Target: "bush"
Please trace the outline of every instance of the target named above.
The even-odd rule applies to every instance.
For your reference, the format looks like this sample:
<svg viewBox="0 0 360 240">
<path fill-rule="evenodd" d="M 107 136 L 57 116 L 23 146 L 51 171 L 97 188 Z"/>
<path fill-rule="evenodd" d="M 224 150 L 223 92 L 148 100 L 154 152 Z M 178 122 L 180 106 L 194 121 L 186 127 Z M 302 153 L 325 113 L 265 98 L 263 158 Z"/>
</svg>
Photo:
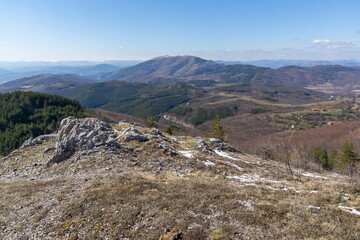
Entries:
<svg viewBox="0 0 360 240">
<path fill-rule="evenodd" d="M 324 169 L 328 170 L 332 170 L 334 166 L 335 156 L 333 155 L 337 153 L 336 152 L 332 152 L 331 157 L 330 156 L 329 157 L 326 149 L 321 147 L 317 147 L 313 148 L 313 154 L 316 162 L 320 163 Z"/>
<path fill-rule="evenodd" d="M 144 120 L 144 122 L 146 126 L 146 127 L 151 128 L 157 128 L 157 124 L 156 124 L 154 116 L 150 115 Z"/>
</svg>

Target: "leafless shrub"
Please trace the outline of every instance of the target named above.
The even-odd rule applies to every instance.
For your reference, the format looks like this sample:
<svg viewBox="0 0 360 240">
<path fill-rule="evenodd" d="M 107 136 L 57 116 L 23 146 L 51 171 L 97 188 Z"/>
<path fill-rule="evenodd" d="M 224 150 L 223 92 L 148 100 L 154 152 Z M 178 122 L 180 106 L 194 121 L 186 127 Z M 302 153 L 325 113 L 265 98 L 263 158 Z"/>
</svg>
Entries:
<svg viewBox="0 0 360 240">
<path fill-rule="evenodd" d="M 294 135 L 290 134 L 291 135 L 282 134 L 281 137 L 281 144 L 280 142 L 281 149 L 283 153 L 283 161 L 286 166 L 287 170 L 287 171 L 291 176 L 291 177 L 293 176 L 293 172 L 291 166 L 291 148 L 292 150 L 291 141 Z"/>
<path fill-rule="evenodd" d="M 276 154 L 278 150 L 278 145 L 272 144 L 270 141 L 270 140 L 265 143 L 260 144 L 255 147 L 254 152 L 254 153 L 262 158 L 262 159 L 267 160 L 274 160 Z"/>
</svg>

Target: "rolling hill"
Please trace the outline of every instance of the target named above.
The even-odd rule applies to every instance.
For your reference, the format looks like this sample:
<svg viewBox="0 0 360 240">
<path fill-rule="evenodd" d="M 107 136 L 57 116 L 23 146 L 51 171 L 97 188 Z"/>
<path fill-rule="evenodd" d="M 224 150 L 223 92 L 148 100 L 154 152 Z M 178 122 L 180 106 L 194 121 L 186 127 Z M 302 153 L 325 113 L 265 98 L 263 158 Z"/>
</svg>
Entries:
<svg viewBox="0 0 360 240">
<path fill-rule="evenodd" d="M 339 65 L 325 65 L 310 67 L 287 66 L 276 69 L 240 64 L 226 65 L 192 56 L 179 56 L 171 57 L 168 56 L 155 58 L 132 67 L 121 69 L 105 79 L 110 80 L 117 80 L 129 82 L 145 82 L 161 84 L 167 83 L 172 84 L 178 82 L 190 82 L 203 80 L 214 81 L 212 85 L 218 84 L 249 83 L 253 83 L 273 85 L 285 85 L 306 87 L 327 84 L 332 87 L 345 88 L 360 88 L 360 69 L 355 67 L 347 67 Z"/>
<path fill-rule="evenodd" d="M 72 89 L 81 85 L 87 84 L 93 82 L 92 80 L 76 75 L 68 74 L 42 74 L 29 77 L 23 78 L 4 83 L 4 84 L 0 85 L 0 92 L 28 91 L 37 92 L 47 93 L 51 94 L 64 95 Z"/>
<path fill-rule="evenodd" d="M 194 98 L 201 96 L 205 92 L 202 89 L 186 85 L 181 85 L 181 84 L 163 87 L 160 87 L 144 83 L 129 83 L 118 81 L 108 81 L 81 86 L 76 88 L 69 94 L 67 96 L 78 100 L 84 107 L 91 108 L 101 108 L 116 112 L 124 113 L 139 117 L 145 118 L 149 115 L 156 115 L 167 111 L 176 106 Z"/>
<path fill-rule="evenodd" d="M 48 63 L 46 62 L 41 65 L 37 65 L 36 66 L 37 62 L 32 63 L 35 65 L 26 65 L 32 62 L 22 65 L 15 67 L 8 66 L 10 70 L 0 69 L 0 83 L 3 82 L 3 83 L 14 80 L 22 78 L 29 77 L 42 74 L 74 74 L 85 77 L 91 79 L 95 81 L 101 81 L 109 75 L 121 68 L 129 65 L 122 66 L 118 66 L 110 64 L 103 63 L 99 64 L 78 66 L 79 65 L 71 65 L 71 62 L 59 62 L 58 65 L 52 65 L 55 63 Z"/>
<path fill-rule="evenodd" d="M 130 82 L 146 82 L 150 81 L 154 78 L 164 76 L 170 76 L 178 78 L 182 78 L 194 76 L 204 73 L 210 72 L 221 69 L 224 66 L 216 63 L 217 62 L 205 60 L 197 57 L 191 56 L 179 56 L 173 57 L 165 56 L 163 57 L 158 57 L 145 62 L 139 64 L 132 67 L 121 69 L 108 77 L 107 80 L 118 80 Z"/>
</svg>

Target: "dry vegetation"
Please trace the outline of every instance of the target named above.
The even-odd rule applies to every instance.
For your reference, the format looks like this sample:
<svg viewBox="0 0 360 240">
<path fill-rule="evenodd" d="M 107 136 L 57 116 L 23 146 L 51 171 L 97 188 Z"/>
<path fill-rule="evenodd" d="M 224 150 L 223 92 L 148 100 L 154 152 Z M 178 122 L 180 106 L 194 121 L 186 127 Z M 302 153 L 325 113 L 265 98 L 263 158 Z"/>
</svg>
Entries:
<svg viewBox="0 0 360 240">
<path fill-rule="evenodd" d="M 360 216 L 345 211 L 341 206 L 360 211 L 360 188 L 353 184 L 349 184 L 343 176 L 334 174 L 311 174 L 295 167 L 295 177 L 290 177 L 281 163 L 235 152 L 227 146 L 211 140 L 189 137 L 180 137 L 172 138 L 166 134 L 165 139 L 170 147 L 176 149 L 177 155 L 159 147 L 159 141 L 155 139 L 144 143 L 133 141 L 120 143 L 134 150 L 101 148 L 87 155 L 74 154 L 71 158 L 58 164 L 46 166 L 46 162 L 52 151 L 43 151 L 56 143 L 51 142 L 18 151 L 0 161 L 0 238 L 13 239 L 157 239 L 164 234 L 164 229 L 175 229 L 185 239 L 360 239 Z M 132 124 L 121 124 L 112 126 L 121 132 Z M 135 127 L 144 134 L 150 133 L 150 129 Z M 197 148 L 202 139 L 207 144 L 207 148 Z"/>
</svg>

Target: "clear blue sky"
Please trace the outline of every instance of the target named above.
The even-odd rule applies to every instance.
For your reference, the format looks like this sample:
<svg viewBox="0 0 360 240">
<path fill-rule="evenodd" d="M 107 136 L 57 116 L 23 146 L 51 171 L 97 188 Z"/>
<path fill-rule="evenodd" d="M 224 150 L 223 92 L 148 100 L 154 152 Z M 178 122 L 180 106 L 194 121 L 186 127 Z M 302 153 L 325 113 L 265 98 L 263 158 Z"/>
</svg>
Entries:
<svg viewBox="0 0 360 240">
<path fill-rule="evenodd" d="M 162 55 L 195 55 L 209 59 L 236 60 L 279 59 L 315 59 L 319 60 L 360 59 L 360 1 L 306 0 L 203 0 L 49 0 L 0 0 L 0 61 L 69 60 L 147 59 Z"/>
</svg>

